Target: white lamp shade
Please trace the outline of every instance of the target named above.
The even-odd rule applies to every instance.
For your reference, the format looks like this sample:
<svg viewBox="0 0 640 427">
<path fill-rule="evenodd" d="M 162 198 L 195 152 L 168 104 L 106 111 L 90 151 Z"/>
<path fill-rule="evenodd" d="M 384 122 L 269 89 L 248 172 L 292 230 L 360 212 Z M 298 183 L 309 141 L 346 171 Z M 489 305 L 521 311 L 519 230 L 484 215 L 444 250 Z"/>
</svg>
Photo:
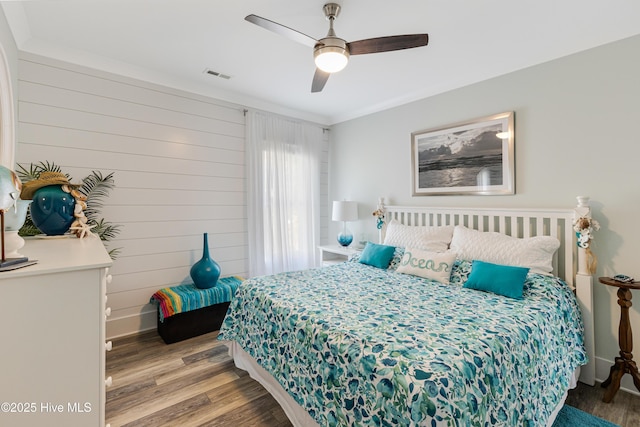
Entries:
<svg viewBox="0 0 640 427">
<path fill-rule="evenodd" d="M 333 201 L 332 218 L 333 221 L 354 221 L 358 219 L 358 215 L 357 202 L 353 201 Z"/>
</svg>

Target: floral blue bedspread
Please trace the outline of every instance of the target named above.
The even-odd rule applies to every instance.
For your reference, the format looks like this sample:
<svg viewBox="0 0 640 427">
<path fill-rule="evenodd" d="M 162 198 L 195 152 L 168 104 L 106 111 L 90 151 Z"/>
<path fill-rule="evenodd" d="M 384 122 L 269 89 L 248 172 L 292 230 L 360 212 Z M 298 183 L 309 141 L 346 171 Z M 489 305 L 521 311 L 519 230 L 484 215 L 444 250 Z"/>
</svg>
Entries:
<svg viewBox="0 0 640 427">
<path fill-rule="evenodd" d="M 583 346 L 583 326 L 577 302 L 571 290 L 560 279 L 534 274 L 528 276 L 522 301 L 461 287 L 471 265 L 466 261 L 456 261 L 451 284 L 445 285 L 422 278 L 379 269 L 355 262 L 347 262 L 323 268 L 249 279 L 239 286 L 217 339 L 235 341 L 280 382 L 283 388 L 322 426 L 544 426 L 568 386 L 571 373 L 588 360 Z"/>
</svg>

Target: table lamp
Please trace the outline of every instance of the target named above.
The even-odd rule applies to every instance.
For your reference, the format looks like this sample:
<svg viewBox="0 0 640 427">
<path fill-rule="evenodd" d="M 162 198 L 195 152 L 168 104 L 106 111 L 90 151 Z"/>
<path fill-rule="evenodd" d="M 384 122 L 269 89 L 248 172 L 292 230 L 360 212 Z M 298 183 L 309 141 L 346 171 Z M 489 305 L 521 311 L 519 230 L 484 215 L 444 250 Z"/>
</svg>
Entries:
<svg viewBox="0 0 640 427">
<path fill-rule="evenodd" d="M 358 219 L 358 215 L 357 202 L 351 201 L 333 201 L 332 218 L 333 221 L 343 221 L 343 230 L 337 235 L 337 240 L 340 245 L 347 248 L 353 241 L 353 236 L 347 227 L 347 221 L 354 221 Z"/>
</svg>

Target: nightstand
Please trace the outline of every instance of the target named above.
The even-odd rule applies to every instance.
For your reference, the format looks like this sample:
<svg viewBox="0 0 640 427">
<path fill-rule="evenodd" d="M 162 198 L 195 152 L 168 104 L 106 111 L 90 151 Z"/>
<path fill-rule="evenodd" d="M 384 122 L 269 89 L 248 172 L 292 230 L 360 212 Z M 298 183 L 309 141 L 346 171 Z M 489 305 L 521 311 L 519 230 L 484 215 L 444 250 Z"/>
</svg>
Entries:
<svg viewBox="0 0 640 427">
<path fill-rule="evenodd" d="M 345 247 L 337 245 L 325 245 L 323 246 L 319 246 L 320 255 L 322 266 L 325 266 L 342 262 L 346 261 L 352 255 L 356 253 L 361 252 L 361 249 L 357 249 L 353 247 Z"/>
<path fill-rule="evenodd" d="M 601 386 L 607 388 L 604 395 L 603 402 L 609 403 L 620 387 L 620 383 L 622 376 L 626 373 L 632 374 L 635 387 L 640 391 L 640 374 L 632 355 L 633 343 L 631 324 L 629 318 L 629 309 L 632 305 L 631 300 L 631 290 L 636 289 L 640 289 L 640 282 L 625 283 L 616 281 L 608 277 L 600 277 L 599 280 L 602 284 L 619 288 L 617 292 L 618 302 L 621 308 L 621 314 L 619 328 L 619 338 L 620 356 L 615 358 L 615 363 L 611 368 L 609 376 Z"/>
</svg>

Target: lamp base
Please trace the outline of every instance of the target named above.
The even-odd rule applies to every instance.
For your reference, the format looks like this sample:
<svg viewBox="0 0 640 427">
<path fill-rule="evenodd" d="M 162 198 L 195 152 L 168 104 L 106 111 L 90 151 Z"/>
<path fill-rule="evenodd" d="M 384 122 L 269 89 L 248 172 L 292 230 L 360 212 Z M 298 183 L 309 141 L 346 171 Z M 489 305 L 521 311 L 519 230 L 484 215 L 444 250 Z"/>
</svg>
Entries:
<svg viewBox="0 0 640 427">
<path fill-rule="evenodd" d="M 19 237 L 18 231 L 5 231 L 5 249 L 6 253 L 5 258 L 9 259 L 12 258 L 22 258 L 25 256 L 17 252 L 25 245 L 25 241 L 20 235 Z"/>
<path fill-rule="evenodd" d="M 337 239 L 338 243 L 343 247 L 347 247 L 352 243 L 353 239 L 353 235 L 348 232 L 344 233 L 345 232 L 342 232 L 338 234 Z"/>
</svg>

